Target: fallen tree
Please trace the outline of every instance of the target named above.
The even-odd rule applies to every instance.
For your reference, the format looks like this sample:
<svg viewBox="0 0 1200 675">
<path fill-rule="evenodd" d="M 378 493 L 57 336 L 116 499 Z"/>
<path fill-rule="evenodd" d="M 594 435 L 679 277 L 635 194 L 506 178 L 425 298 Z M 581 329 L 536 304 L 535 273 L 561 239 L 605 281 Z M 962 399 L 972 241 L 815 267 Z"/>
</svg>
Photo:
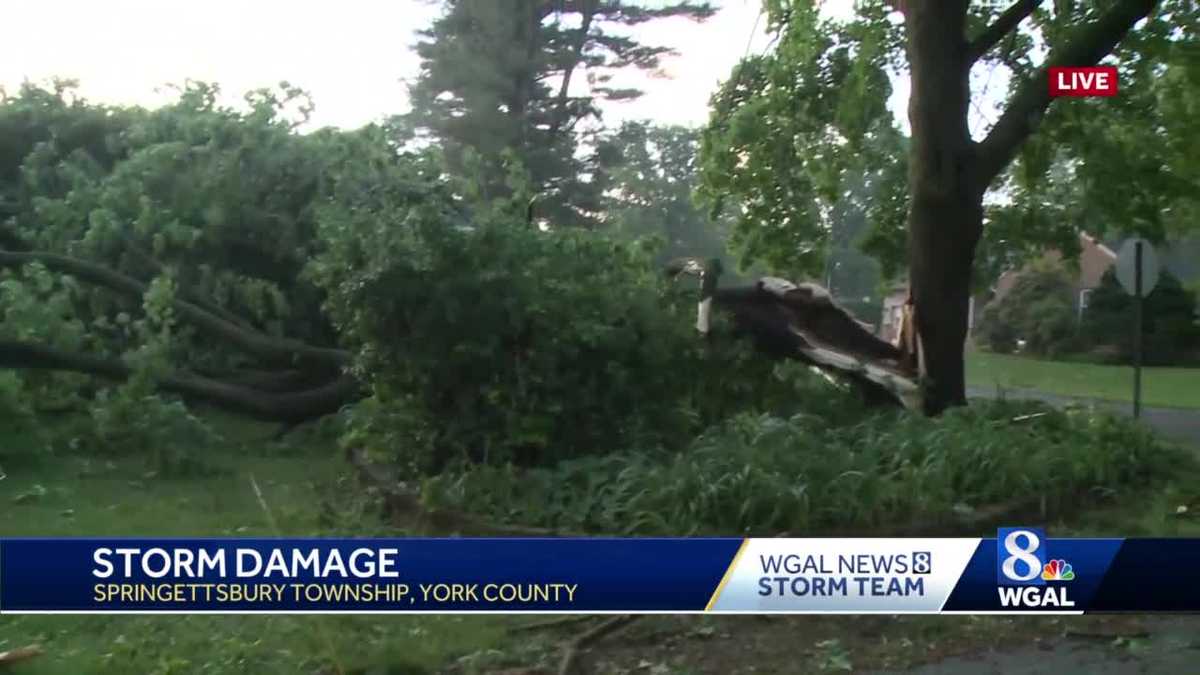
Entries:
<svg viewBox="0 0 1200 675">
<path fill-rule="evenodd" d="M 714 349 L 700 346 L 689 330 L 690 301 L 654 273 L 658 255 L 642 243 L 605 233 L 529 226 L 526 194 L 508 201 L 481 200 L 445 173 L 437 153 L 397 153 L 387 129 L 298 135 L 284 114 L 287 100 L 265 98 L 252 115 L 217 107 L 210 89 L 198 85 L 187 90 L 176 107 L 133 112 L 111 131 L 129 134 L 66 136 L 77 118 L 110 120 L 109 111 L 74 105 L 50 92 L 29 91 L 0 107 L 0 121 L 17 138 L 61 137 L 59 145 L 19 149 L 0 198 L 0 368 L 42 372 L 13 379 L 35 409 L 73 410 L 97 390 L 78 378 L 45 375 L 56 370 L 133 385 L 100 393 L 88 406 L 121 424 L 132 418 L 154 424 L 139 408 L 151 389 L 287 425 L 321 416 L 358 401 L 345 432 L 380 457 L 390 452 L 413 474 L 438 473 L 459 461 L 537 466 L 625 447 L 682 448 L 697 432 L 749 408 L 776 411 L 797 406 L 798 378 L 775 378 L 775 365 L 735 343 Z M 789 296 L 778 301 L 791 304 L 789 347 L 885 401 L 892 400 L 875 359 L 844 360 L 865 353 L 854 334 L 823 334 L 824 310 Z"/>
<path fill-rule="evenodd" d="M 176 298 L 170 303 L 177 316 L 219 342 L 256 359 L 266 370 L 227 374 L 224 380 L 186 371 L 167 374 L 157 379 L 158 389 L 259 419 L 295 424 L 332 413 L 361 396 L 361 388 L 357 380 L 346 372 L 352 360 L 347 350 L 312 346 L 298 341 L 270 336 L 251 327 L 248 321 L 234 321 L 230 314 L 220 315 L 192 301 Z M 121 359 L 82 354 L 27 341 L 1 340 L 0 345 L 0 368 L 68 371 L 94 376 L 122 382 L 134 374 L 134 368 Z M 135 278 L 90 261 L 47 252 L 0 250 L 0 267 L 13 269 L 33 264 L 135 300 L 141 300 L 150 286 Z"/>
<path fill-rule="evenodd" d="M 710 304 L 732 314 L 739 331 L 752 337 L 758 349 L 769 357 L 802 359 L 859 387 L 872 402 L 892 401 L 919 410 L 920 394 L 911 360 L 903 350 L 874 336 L 818 286 L 765 277 L 752 287 L 724 289 L 715 288 L 720 268 L 689 259 L 673 265 L 672 270 L 700 275 L 703 286 L 697 328 L 707 334 Z M 247 322 L 234 322 L 191 301 L 175 298 L 171 304 L 177 315 L 214 339 L 278 369 L 227 374 L 221 379 L 187 371 L 168 374 L 158 379 L 159 389 L 260 419 L 297 423 L 332 413 L 361 397 L 362 386 L 348 371 L 353 355 L 339 348 L 316 347 L 294 340 L 273 337 L 251 328 Z M 134 368 L 120 359 L 76 353 L 26 341 L 0 341 L 0 368 L 70 371 L 121 382 L 134 374 Z M 142 298 L 149 287 L 143 282 L 94 262 L 46 252 L 0 250 L 0 267 L 17 268 L 31 263 L 134 299 Z"/>
<path fill-rule="evenodd" d="M 321 386 L 302 390 L 273 393 L 188 373 L 175 373 L 158 378 L 157 385 L 160 390 L 182 396 L 187 399 L 209 403 L 230 411 L 265 420 L 289 423 L 298 423 L 333 413 L 359 397 L 361 390 L 356 378 L 344 374 Z M 54 370 L 80 373 L 117 381 L 126 380 L 134 374 L 134 368 L 121 360 L 68 352 L 43 345 L 14 341 L 0 341 L 0 368 Z"/>
<path fill-rule="evenodd" d="M 777 278 L 765 278 L 749 288 L 710 289 L 701 301 L 700 322 L 706 321 L 706 299 L 733 315 L 740 331 L 750 334 L 759 349 L 770 356 L 802 359 L 858 385 L 874 400 L 894 399 L 908 407 L 919 407 L 919 387 L 901 349 L 870 334 L 821 288 L 811 284 L 797 285 Z M 356 398 L 360 391 L 352 376 L 339 372 L 350 364 L 351 354 L 341 349 L 314 347 L 292 340 L 275 338 L 220 317 L 194 303 L 177 299 L 172 303 L 179 316 L 227 344 L 269 364 L 298 368 L 230 375 L 232 382 L 192 373 L 171 374 L 161 379 L 161 389 L 259 418 L 297 423 L 333 412 Z M 120 380 L 128 378 L 134 370 L 120 360 L 67 352 L 43 345 L 0 340 L 0 367 L 63 370 Z M 147 284 L 89 261 L 43 252 L 0 251 L 0 267 L 15 267 L 33 263 L 136 299 L 146 292 Z M 339 373 L 324 385 L 290 391 L 286 387 L 312 378 L 303 368 Z M 702 270 L 694 260 L 678 267 L 713 281 L 720 272 Z M 698 324 L 705 334 L 709 327 Z"/>
<path fill-rule="evenodd" d="M 349 365 L 351 357 L 345 350 L 315 347 L 293 340 L 274 338 L 248 327 L 245 323 L 240 325 L 186 300 L 177 299 L 171 304 L 179 316 L 212 336 L 268 364 L 284 366 L 303 366 L 335 369 Z M 131 277 L 98 264 L 72 257 L 46 252 L 20 252 L 0 250 L 0 268 L 12 268 L 30 264 L 39 264 L 51 271 L 72 276 L 78 280 L 100 286 L 119 294 L 140 300 L 148 290 L 147 285 Z"/>
</svg>

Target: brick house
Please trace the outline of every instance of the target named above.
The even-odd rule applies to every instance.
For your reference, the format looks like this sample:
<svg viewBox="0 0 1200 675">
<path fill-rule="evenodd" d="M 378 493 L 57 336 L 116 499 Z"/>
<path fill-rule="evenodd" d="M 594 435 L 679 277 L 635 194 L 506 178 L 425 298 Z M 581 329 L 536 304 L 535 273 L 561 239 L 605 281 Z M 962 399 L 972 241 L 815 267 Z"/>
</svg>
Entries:
<svg viewBox="0 0 1200 675">
<path fill-rule="evenodd" d="M 1078 259 L 1078 273 L 1073 280 L 1074 292 L 1074 301 L 1077 312 L 1081 313 L 1086 309 L 1088 296 L 1092 290 L 1098 287 L 1104 275 L 1115 263 L 1117 256 L 1115 252 L 1089 235 L 1081 232 L 1079 236 L 1081 249 Z M 998 300 L 1008 293 L 1027 266 L 1018 270 L 1011 270 L 1001 275 L 994 286 L 994 299 Z M 1053 263 L 1062 261 L 1062 256 L 1059 251 L 1051 250 L 1042 255 L 1042 261 Z"/>
<path fill-rule="evenodd" d="M 1104 275 L 1116 262 L 1116 252 L 1082 231 L 1079 235 L 1081 249 L 1078 261 L 1078 273 L 1073 282 L 1076 311 L 1080 313 L 1086 309 L 1088 296 L 1099 285 Z M 895 342 L 908 295 L 907 283 L 900 283 L 893 286 L 883 300 L 882 314 L 878 334 L 881 338 Z M 1020 275 L 1027 269 L 1028 265 L 1019 269 L 1006 272 L 999 277 L 992 289 L 992 301 L 1001 298 L 1012 289 Z M 985 296 L 970 298 L 968 339 L 978 317 L 974 309 L 987 301 Z M 1061 252 L 1051 249 L 1043 254 L 1042 261 L 1057 262 L 1062 260 Z"/>
</svg>

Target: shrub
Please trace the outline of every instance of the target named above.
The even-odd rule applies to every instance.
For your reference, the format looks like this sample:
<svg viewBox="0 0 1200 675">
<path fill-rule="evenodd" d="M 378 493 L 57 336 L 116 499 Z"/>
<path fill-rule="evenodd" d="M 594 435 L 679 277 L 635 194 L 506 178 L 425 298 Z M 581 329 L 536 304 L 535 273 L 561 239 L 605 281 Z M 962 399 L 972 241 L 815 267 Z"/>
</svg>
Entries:
<svg viewBox="0 0 1200 675">
<path fill-rule="evenodd" d="M 128 323 L 128 334 L 139 346 L 125 354 L 125 361 L 134 367 L 133 376 L 118 386 L 100 390 L 89 405 L 91 427 L 72 441 L 76 445 L 85 445 L 107 454 L 139 454 L 147 457 L 154 471 L 163 476 L 191 474 L 208 468 L 197 455 L 199 450 L 218 441 L 219 437 L 212 429 L 189 412 L 182 402 L 161 396 L 157 391 L 156 380 L 170 370 L 173 351 L 179 344 L 172 339 L 179 329 L 172 304 L 177 290 L 173 279 L 163 275 L 149 284 L 142 303 L 143 316 Z"/>
<path fill-rule="evenodd" d="M 1016 352 L 1018 345 L 1018 333 L 1016 325 L 1003 312 L 1004 304 L 998 301 L 993 301 L 984 306 L 981 312 L 979 322 L 974 332 L 977 341 L 990 351 L 1001 354 L 1010 354 Z"/>
<path fill-rule="evenodd" d="M 1058 294 L 1043 297 L 1032 302 L 1028 309 L 1025 326 L 1025 349 L 1034 354 L 1054 357 L 1077 348 L 1078 324 L 1075 310 L 1070 300 Z"/>
<path fill-rule="evenodd" d="M 1077 347 L 1077 323 L 1073 300 L 1073 287 L 1061 265 L 1038 264 L 1020 274 L 1014 286 L 1004 296 L 989 303 L 982 311 L 976 336 L 987 348 L 998 353 L 1011 353 L 1017 350 L 1018 341 L 1024 340 L 1024 350 L 1036 355 L 1056 356 Z"/>
<path fill-rule="evenodd" d="M 0 371 L 0 431 L 0 460 L 7 460 L 13 457 L 17 451 L 46 447 L 46 439 L 42 427 L 38 421 L 22 380 L 16 373 Z M 0 476 L 4 475 L 3 462 L 0 462 Z"/>
<path fill-rule="evenodd" d="M 389 454 L 416 473 L 437 472 L 458 461 L 535 465 L 630 447 L 682 447 L 702 429 L 736 412 L 753 409 L 788 415 L 800 404 L 838 402 L 848 411 L 857 409 L 855 398 L 794 369 L 780 368 L 756 354 L 746 342 L 723 339 L 701 340 L 694 330 L 697 285 L 667 282 L 654 262 L 655 246 L 575 229 L 541 229 L 524 222 L 522 200 L 489 204 L 470 213 L 441 181 L 434 158 L 388 154 L 370 165 L 383 176 L 342 174 L 333 201 L 317 215 L 325 251 L 311 262 L 307 275 L 329 295 L 326 307 L 346 345 L 357 350 L 356 369 L 369 388 L 370 399 L 354 409 L 346 441 Z M 355 189 L 360 184 L 379 186 L 369 191 Z M 723 317 L 717 316 L 716 332 L 723 331 Z"/>
<path fill-rule="evenodd" d="M 418 159 L 396 164 L 387 188 L 325 209 L 319 217 L 327 250 L 310 266 L 310 277 L 329 293 L 327 309 L 341 333 L 357 350 L 357 369 L 373 398 L 357 412 L 350 441 L 389 448 L 418 472 L 438 471 L 458 460 L 495 463 L 541 464 L 637 444 L 679 446 L 707 424 L 749 405 L 772 405 L 772 389 L 784 393 L 791 385 L 771 378 L 771 366 L 739 343 L 706 345 L 694 332 L 696 286 L 667 283 L 655 266 L 651 247 L 576 229 L 542 231 L 502 212 L 464 215 Z"/>
<path fill-rule="evenodd" d="M 200 455 L 200 451 L 220 441 L 220 437 L 211 428 L 196 417 L 179 401 L 167 400 L 153 393 L 145 382 L 134 381 L 118 387 L 99 391 L 89 410 L 92 424 L 83 435 L 73 440 L 73 444 L 90 446 L 92 450 L 111 455 L 141 455 L 146 457 L 152 470 L 164 477 L 194 474 L 211 470 Z"/>
<path fill-rule="evenodd" d="M 1176 277 L 1165 270 L 1154 290 L 1145 298 L 1143 306 L 1144 335 L 1143 339 L 1144 361 L 1147 365 L 1171 365 L 1188 359 L 1192 353 L 1200 347 L 1200 327 L 1196 319 L 1196 294 L 1184 287 Z M 1111 269 L 1102 279 L 1100 286 L 1092 292 L 1084 318 L 1084 332 L 1096 346 L 1115 348 L 1120 362 L 1130 363 L 1133 355 L 1132 323 L 1134 315 L 1133 298 L 1120 287 L 1114 273 Z"/>
<path fill-rule="evenodd" d="M 1051 505 L 1064 503 L 1092 490 L 1142 489 L 1148 479 L 1167 475 L 1192 459 L 1184 450 L 1165 444 L 1134 422 L 1088 411 L 1060 411 L 1034 403 L 994 401 L 952 410 L 936 420 L 902 413 L 880 413 L 850 424 L 833 424 L 819 416 L 805 414 L 784 418 L 767 415 L 740 415 L 706 433 L 684 452 L 631 452 L 567 461 L 555 468 L 523 471 L 510 467 L 477 467 L 460 476 L 439 478 L 426 487 L 434 504 L 455 506 L 510 521 L 578 531 L 654 535 L 806 532 L 877 526 L 945 523 L 957 512 L 1044 496 Z M 1012 418 L 1033 412 L 1042 415 L 1015 422 Z"/>
</svg>

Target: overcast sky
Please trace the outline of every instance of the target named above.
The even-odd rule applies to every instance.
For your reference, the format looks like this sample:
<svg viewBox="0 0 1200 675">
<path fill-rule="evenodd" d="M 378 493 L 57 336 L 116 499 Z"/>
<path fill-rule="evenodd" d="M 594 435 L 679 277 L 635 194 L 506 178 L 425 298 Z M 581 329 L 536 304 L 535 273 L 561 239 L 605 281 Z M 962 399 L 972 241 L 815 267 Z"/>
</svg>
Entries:
<svg viewBox="0 0 1200 675">
<path fill-rule="evenodd" d="M 352 128 L 407 109 L 406 80 L 416 76 L 420 63 L 412 49 L 416 31 L 429 26 L 440 12 L 440 4 L 423 0 L 345 0 L 307 3 L 276 0 L 210 0 L 204 3 L 176 0 L 22 0 L 5 6 L 5 24 L 0 30 L 0 85 L 13 92 L 25 80 L 40 82 L 56 77 L 78 79 L 83 96 L 99 102 L 156 106 L 173 97 L 164 85 L 191 79 L 220 83 L 229 103 L 239 102 L 244 92 L 286 80 L 311 92 L 316 102 L 313 125 Z M 708 97 L 744 55 L 764 52 L 769 43 L 760 15 L 761 0 L 714 0 L 720 13 L 704 23 L 675 19 L 651 22 L 637 28 L 637 38 L 675 48 L 679 55 L 663 59 L 663 77 L 627 76 L 620 84 L 634 84 L 647 92 L 640 100 L 605 107 L 605 122 L 612 124 L 628 118 L 699 126 L 706 121 Z M 1006 85 L 1004 74 L 973 73 L 977 89 L 987 80 L 990 94 L 971 117 L 977 135 L 997 116 L 995 106 Z M 907 78 L 896 78 L 890 106 L 906 129 Z M 844 17 L 852 11 L 854 0 L 823 0 L 824 12 Z M 574 86 L 586 86 L 586 78 L 575 78 Z"/>
<path fill-rule="evenodd" d="M 245 91 L 287 80 L 310 91 L 316 100 L 315 124 L 353 127 L 408 108 L 404 79 L 415 77 L 420 64 L 412 50 L 414 31 L 427 27 L 440 11 L 438 5 L 420 0 L 340 0 L 335 3 L 305 3 L 270 0 L 212 0 L 204 3 L 170 0 L 27 0 L 5 6 L 5 25 L 0 31 L 0 84 L 12 92 L 23 80 L 42 81 L 55 76 L 78 79 L 87 99 L 112 103 L 160 104 L 171 97 L 161 86 L 189 78 L 217 82 L 234 101 Z M 663 69 L 670 79 L 639 79 L 648 94 L 639 101 L 609 107 L 606 119 L 648 118 L 664 122 L 699 124 L 706 120 L 708 96 L 748 49 L 762 51 L 766 43 L 761 25 L 755 30 L 760 0 L 725 0 L 718 15 L 701 24 L 682 19 L 655 22 L 638 30 L 641 38 L 676 48 L 681 55 L 665 60 Z"/>
</svg>

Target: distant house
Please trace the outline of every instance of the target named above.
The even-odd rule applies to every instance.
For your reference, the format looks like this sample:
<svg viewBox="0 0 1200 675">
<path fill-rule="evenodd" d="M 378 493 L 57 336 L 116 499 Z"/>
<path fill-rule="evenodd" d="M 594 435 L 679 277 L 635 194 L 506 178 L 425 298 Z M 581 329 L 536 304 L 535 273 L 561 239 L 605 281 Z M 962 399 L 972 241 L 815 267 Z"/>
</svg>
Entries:
<svg viewBox="0 0 1200 675">
<path fill-rule="evenodd" d="M 888 294 L 883 298 L 881 320 L 877 334 L 880 338 L 896 344 L 899 339 L 900 328 L 903 320 L 903 312 L 909 296 L 909 291 L 907 283 L 898 283 L 892 287 Z M 968 339 L 971 331 L 975 324 L 975 316 L 976 298 L 972 297 L 969 301 L 968 314 Z"/>
<path fill-rule="evenodd" d="M 1075 307 L 1080 314 L 1087 308 L 1088 297 L 1093 290 L 1099 286 L 1104 275 L 1115 263 L 1117 256 L 1109 247 L 1082 231 L 1079 235 L 1081 249 L 1078 259 L 1078 273 L 1073 280 Z M 994 286 L 994 300 L 999 300 L 1012 290 L 1021 274 L 1029 268 L 1028 265 L 1018 270 L 1011 270 L 1001 275 Z M 1052 263 L 1062 261 L 1062 254 L 1056 250 L 1050 250 L 1043 254 L 1042 261 Z"/>
<path fill-rule="evenodd" d="M 1106 272 L 1115 265 L 1117 255 L 1108 245 L 1081 231 L 1077 273 L 1073 279 L 1075 311 L 1080 315 L 1086 310 L 1090 293 L 1099 286 Z M 1185 282 L 1200 279 L 1200 255 L 1200 237 L 1193 237 L 1161 247 L 1160 254 L 1164 268 Z M 904 306 L 908 298 L 907 282 L 895 284 L 883 300 L 882 313 L 878 334 L 882 338 L 894 342 L 898 333 Z M 975 308 L 993 300 L 1002 298 L 1014 287 L 1019 277 L 1035 263 L 1031 263 L 1019 269 L 1007 271 L 999 277 L 989 293 L 971 299 L 969 330 L 975 326 L 976 315 Z M 1041 262 L 1058 262 L 1062 260 L 1061 251 L 1048 250 L 1041 257 Z"/>
</svg>

